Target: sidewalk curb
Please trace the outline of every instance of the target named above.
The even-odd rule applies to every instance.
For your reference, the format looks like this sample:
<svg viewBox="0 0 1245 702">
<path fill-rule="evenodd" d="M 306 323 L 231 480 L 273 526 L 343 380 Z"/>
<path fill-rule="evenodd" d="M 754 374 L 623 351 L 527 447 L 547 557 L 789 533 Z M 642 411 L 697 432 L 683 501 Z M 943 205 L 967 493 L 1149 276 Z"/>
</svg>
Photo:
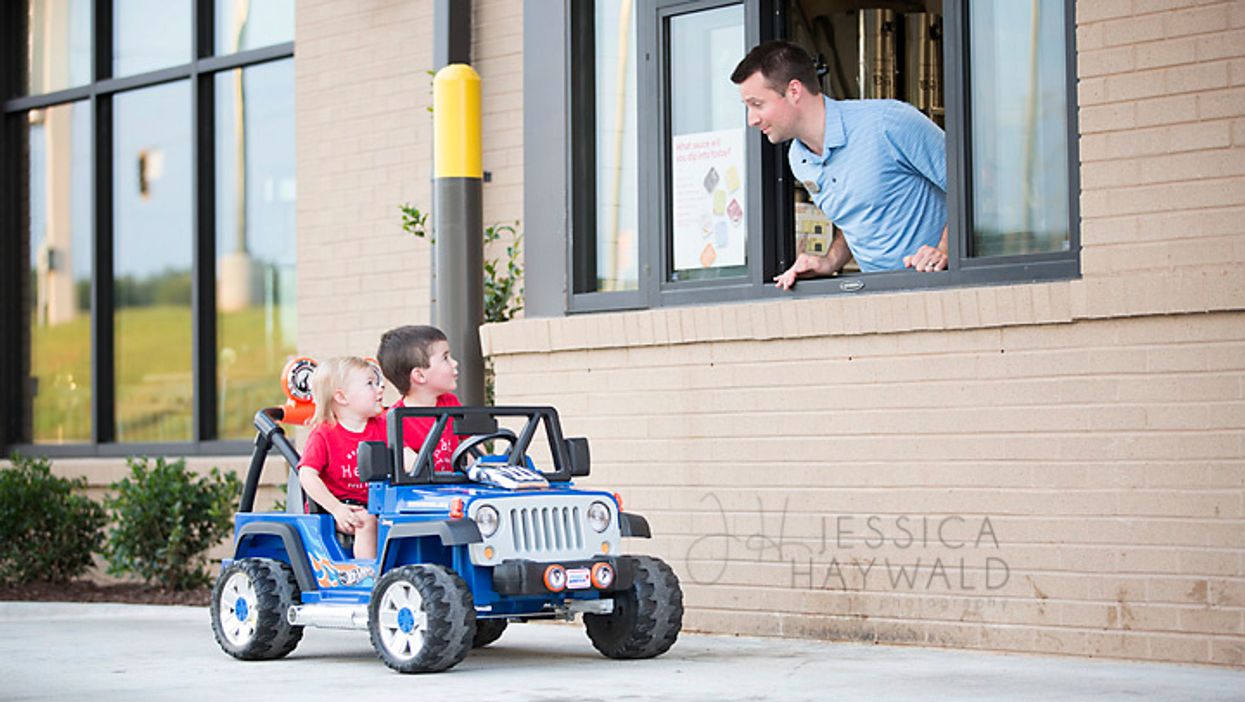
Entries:
<svg viewBox="0 0 1245 702">
<path fill-rule="evenodd" d="M 170 621 L 179 620 L 209 622 L 208 607 L 199 607 L 168 605 L 149 605 L 105 603 L 49 602 L 0 602 L 0 622 L 29 621 L 41 620 L 52 621 L 79 619 L 163 620 Z"/>
</svg>

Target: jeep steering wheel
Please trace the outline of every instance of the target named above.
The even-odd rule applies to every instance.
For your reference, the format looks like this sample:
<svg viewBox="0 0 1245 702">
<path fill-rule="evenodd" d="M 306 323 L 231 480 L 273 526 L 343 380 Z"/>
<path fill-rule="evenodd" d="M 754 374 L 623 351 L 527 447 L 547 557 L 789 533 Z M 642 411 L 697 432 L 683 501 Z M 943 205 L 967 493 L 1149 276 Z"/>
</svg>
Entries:
<svg viewBox="0 0 1245 702">
<path fill-rule="evenodd" d="M 490 440 L 503 439 L 509 442 L 512 448 L 517 440 L 515 432 L 504 428 L 494 432 L 473 436 L 461 442 L 451 457 L 451 471 L 466 473 L 466 466 L 459 463 L 465 463 L 464 458 L 480 445 Z"/>
</svg>

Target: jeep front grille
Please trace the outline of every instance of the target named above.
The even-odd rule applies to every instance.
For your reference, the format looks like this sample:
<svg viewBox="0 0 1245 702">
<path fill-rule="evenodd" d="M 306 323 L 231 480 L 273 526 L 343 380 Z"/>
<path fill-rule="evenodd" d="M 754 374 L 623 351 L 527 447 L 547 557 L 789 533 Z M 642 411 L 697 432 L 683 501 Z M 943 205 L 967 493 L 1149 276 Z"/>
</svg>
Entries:
<svg viewBox="0 0 1245 702">
<path fill-rule="evenodd" d="M 547 506 L 543 507 L 517 507 L 510 510 L 510 530 L 514 552 L 521 555 L 531 556 L 569 551 L 578 551 L 584 548 L 581 513 L 579 506 Z"/>
</svg>

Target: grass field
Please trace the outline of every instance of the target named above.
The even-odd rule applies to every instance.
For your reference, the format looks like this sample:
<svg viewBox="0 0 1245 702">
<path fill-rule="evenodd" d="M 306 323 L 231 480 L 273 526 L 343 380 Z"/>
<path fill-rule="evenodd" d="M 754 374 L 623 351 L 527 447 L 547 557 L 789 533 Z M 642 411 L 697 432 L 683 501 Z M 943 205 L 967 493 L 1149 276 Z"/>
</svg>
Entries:
<svg viewBox="0 0 1245 702">
<path fill-rule="evenodd" d="M 192 438 L 193 399 L 191 310 L 186 306 L 129 307 L 118 312 L 116 322 L 117 441 L 186 441 Z M 221 315 L 218 326 L 218 374 L 217 387 L 219 439 L 252 438 L 251 418 L 257 409 L 283 401 L 279 375 L 287 357 L 294 353 L 294 338 L 283 338 L 278 325 L 273 325 L 271 345 L 267 336 L 264 308 L 255 307 Z M 90 319 L 84 315 L 68 323 L 34 329 L 31 370 L 39 385 L 34 401 L 34 438 L 37 443 L 71 443 L 91 440 Z"/>
</svg>

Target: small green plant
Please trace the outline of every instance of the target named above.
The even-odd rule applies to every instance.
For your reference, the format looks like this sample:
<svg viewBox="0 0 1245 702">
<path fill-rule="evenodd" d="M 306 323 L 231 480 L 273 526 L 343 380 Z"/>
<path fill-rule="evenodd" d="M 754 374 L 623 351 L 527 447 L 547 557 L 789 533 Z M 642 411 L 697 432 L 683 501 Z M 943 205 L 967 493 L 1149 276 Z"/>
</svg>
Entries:
<svg viewBox="0 0 1245 702">
<path fill-rule="evenodd" d="M 502 239 L 504 234 L 513 237 L 511 243 L 506 246 L 504 258 L 485 258 L 483 268 L 483 323 L 495 323 L 509 321 L 523 308 L 524 289 L 522 285 L 523 269 L 519 262 L 522 236 L 517 230 L 517 225 L 491 225 L 483 230 L 483 243 L 485 247 Z M 435 238 L 428 229 L 429 213 L 421 211 L 408 203 L 400 206 L 404 231 L 435 244 Z M 491 358 L 487 356 L 484 360 L 485 390 L 485 404 L 494 405 L 494 372 Z"/>
<path fill-rule="evenodd" d="M 521 251 L 522 235 L 517 232 L 517 221 L 515 225 L 491 225 L 483 230 L 483 243 L 485 247 L 502 239 L 505 234 L 514 238 L 506 248 L 504 258 L 485 258 L 483 268 L 484 306 L 484 323 L 493 323 L 509 321 L 523 308 L 523 289 L 522 285 L 523 269 L 519 262 Z M 400 206 L 404 231 L 435 244 L 435 237 L 428 229 L 429 213 L 421 211 L 408 203 Z"/>
<path fill-rule="evenodd" d="M 9 584 L 35 581 L 66 582 L 85 573 L 92 564 L 91 554 L 101 551 L 107 517 L 103 506 L 78 492 L 86 488 L 86 478 L 68 479 L 52 475 L 50 461 L 13 454 L 10 459 L 12 467 L 0 470 L 0 583 Z"/>
<path fill-rule="evenodd" d="M 231 533 L 234 502 L 242 485 L 234 474 L 223 474 L 216 468 L 198 479 L 188 471 L 183 459 L 171 462 L 157 457 L 153 467 L 147 458 L 127 459 L 131 475 L 111 485 L 114 494 L 106 502 L 114 521 L 106 550 L 110 573 L 116 575 L 134 574 L 153 584 L 172 590 L 192 589 L 209 583 L 209 577 L 205 569 L 205 552 Z"/>
</svg>

